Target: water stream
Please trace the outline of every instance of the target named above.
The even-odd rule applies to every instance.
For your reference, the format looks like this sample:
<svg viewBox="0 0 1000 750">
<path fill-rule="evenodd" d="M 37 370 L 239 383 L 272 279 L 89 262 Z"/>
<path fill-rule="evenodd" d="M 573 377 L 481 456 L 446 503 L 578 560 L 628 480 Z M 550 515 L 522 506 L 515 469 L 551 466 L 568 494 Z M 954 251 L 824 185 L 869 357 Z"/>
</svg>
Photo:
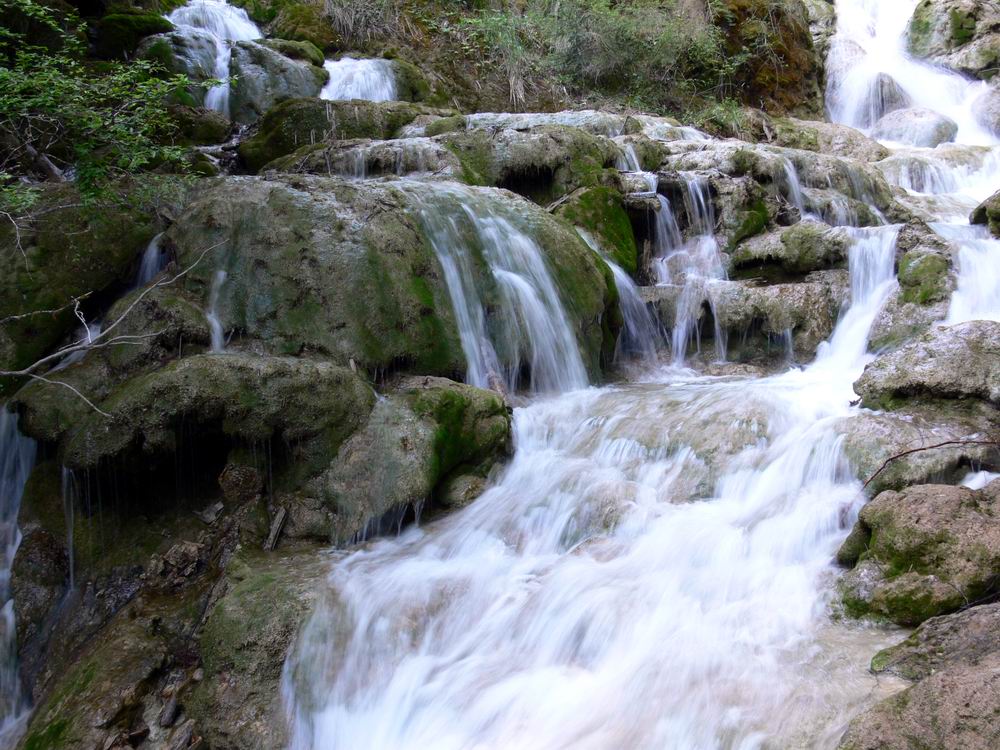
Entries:
<svg viewBox="0 0 1000 750">
<path fill-rule="evenodd" d="M 324 68 L 329 72 L 329 78 L 320 93 L 320 98 L 330 100 L 343 100 L 358 99 L 372 101 L 389 101 L 397 99 L 396 82 L 391 61 L 384 59 L 358 59 L 346 56 L 335 61 L 329 60 L 324 63 Z"/>
</svg>

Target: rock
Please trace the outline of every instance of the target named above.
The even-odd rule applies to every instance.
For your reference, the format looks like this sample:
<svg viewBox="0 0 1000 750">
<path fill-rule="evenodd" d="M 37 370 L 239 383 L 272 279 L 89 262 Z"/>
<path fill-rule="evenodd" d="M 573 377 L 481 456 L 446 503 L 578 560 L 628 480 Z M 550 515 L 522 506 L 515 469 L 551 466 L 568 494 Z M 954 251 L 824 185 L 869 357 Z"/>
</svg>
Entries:
<svg viewBox="0 0 1000 750">
<path fill-rule="evenodd" d="M 996 447 L 980 443 L 994 428 L 997 414 L 973 409 L 959 410 L 952 401 L 938 405 L 907 403 L 904 411 L 877 413 L 866 411 L 838 421 L 835 430 L 844 436 L 843 449 L 856 475 L 863 481 L 868 481 L 867 492 L 874 494 L 889 489 L 902 490 L 911 485 L 933 482 L 960 482 L 970 465 L 992 465 L 1000 459 Z"/>
<path fill-rule="evenodd" d="M 282 670 L 287 652 L 314 604 L 328 570 L 328 559 L 312 550 L 273 553 L 243 552 L 231 561 L 217 590 L 221 593 L 210 606 L 198 639 L 204 672 L 203 679 L 195 683 L 189 696 L 184 701 L 185 710 L 195 721 L 207 744 L 215 750 L 263 750 L 286 746 L 288 741 L 280 690 Z"/>
<path fill-rule="evenodd" d="M 136 52 L 137 56 L 157 63 L 169 73 L 182 74 L 187 76 L 196 84 L 215 78 L 217 46 L 216 39 L 207 31 L 191 27 L 183 27 L 170 32 L 147 37 L 139 45 Z M 188 88 L 186 99 L 179 103 L 195 106 L 203 105 L 205 97 L 205 87 L 194 85 Z"/>
<path fill-rule="evenodd" d="M 630 220 L 624 206 L 622 195 L 617 191 L 606 187 L 601 186 L 581 189 L 571 194 L 566 201 L 560 204 L 556 211 L 559 216 L 591 233 L 598 241 L 600 247 L 607 252 L 613 261 L 628 273 L 634 275 L 638 269 L 638 249 Z"/>
<path fill-rule="evenodd" d="M 839 744 L 838 750 L 922 750 L 926 748 L 960 748 L 964 750 L 990 750 L 996 747 L 997 733 L 997 717 L 1000 713 L 1000 654 L 992 653 L 975 666 L 959 666 L 941 671 L 873 707 L 854 720 Z"/>
<path fill-rule="evenodd" d="M 417 210 L 426 196 L 435 195 L 443 210 L 465 216 L 470 204 L 485 216 L 508 216 L 534 239 L 550 271 L 587 366 L 596 376 L 604 340 L 605 310 L 615 303 L 608 269 L 568 225 L 513 194 L 493 189 L 428 184 L 416 191 L 374 181 L 360 182 L 303 175 L 270 179 L 231 178 L 209 184 L 168 232 L 182 266 L 192 263 L 211 245 L 222 243 L 214 255 L 188 274 L 188 283 L 201 289 L 206 301 L 217 268 L 229 274 L 217 298 L 217 313 L 225 330 L 237 329 L 248 341 L 261 341 L 268 352 L 280 353 L 314 352 L 346 366 L 351 360 L 364 369 L 460 377 L 467 367 L 445 278 Z M 500 303 L 492 275 L 484 269 L 474 275 L 479 295 L 487 308 Z"/>
<path fill-rule="evenodd" d="M 873 615 L 885 617 L 903 626 L 914 626 L 931 617 L 947 613 L 1000 589 L 996 573 L 1000 568 L 1000 481 L 979 491 L 945 485 L 924 485 L 911 487 L 899 492 L 883 492 L 863 508 L 852 534 L 838 553 L 838 561 L 855 567 L 839 582 L 846 611 L 853 616 Z"/>
<path fill-rule="evenodd" d="M 852 241 L 844 231 L 830 228 L 827 224 L 812 220 L 807 220 L 743 242 L 730 252 L 730 275 L 735 278 L 757 276 L 772 280 L 803 276 L 807 273 L 844 264 Z"/>
<path fill-rule="evenodd" d="M 358 140 L 332 141 L 305 147 L 268 163 L 264 169 L 285 172 L 342 175 L 355 178 L 362 177 L 370 178 L 382 175 L 406 176 L 413 174 L 433 174 L 437 177 L 461 178 L 462 166 L 457 156 L 437 140 L 424 137 L 411 137 L 386 140 Z"/>
<path fill-rule="evenodd" d="M 6 249 L 7 269 L 0 280 L 0 317 L 27 316 L 5 324 L 0 335 L 0 369 L 19 369 L 35 361 L 80 324 L 72 310 L 74 299 L 101 294 L 126 280 L 138 255 L 156 232 L 154 215 L 129 187 L 112 188 L 110 196 L 95 206 L 84 206 L 72 184 L 42 186 L 35 208 L 19 226 L 19 242 L 9 221 L 0 228 L 0 245 Z M 0 380 L 0 396 L 8 385 Z M 84 311 L 89 314 L 89 307 L 84 303 Z"/>
<path fill-rule="evenodd" d="M 227 139 L 231 128 L 229 120 L 221 113 L 202 107 L 194 107 L 182 105 L 170 105 L 169 110 L 170 117 L 176 124 L 178 129 L 176 141 L 179 145 L 204 145 L 221 143 Z"/>
<path fill-rule="evenodd" d="M 420 115 L 441 112 L 417 105 L 403 102 L 328 101 L 307 98 L 286 100 L 268 111 L 258 124 L 255 133 L 240 144 L 239 153 L 250 169 L 256 171 L 269 162 L 303 147 L 321 143 L 329 139 L 345 140 L 354 138 L 383 139 L 394 137 L 399 129 Z"/>
<path fill-rule="evenodd" d="M 833 4 L 827 0 L 804 0 L 804 4 L 808 13 L 810 32 L 812 36 L 814 47 L 821 60 L 827 60 L 831 40 L 836 30 L 836 16 Z"/>
<path fill-rule="evenodd" d="M 994 135 L 1000 135 L 1000 90 L 994 83 L 972 102 L 972 111 L 978 123 Z"/>
<path fill-rule="evenodd" d="M 325 59 L 321 50 L 314 44 L 308 41 L 294 41 L 282 39 L 264 39 L 259 43 L 289 58 L 302 61 L 316 67 L 323 67 Z"/>
<path fill-rule="evenodd" d="M 922 623 L 912 635 L 900 644 L 880 651 L 872 660 L 872 670 L 877 673 L 888 673 L 913 681 L 921 680 L 943 669 L 957 665 L 975 666 L 990 655 L 1000 653 L 1000 604 L 995 603 L 972 607 L 950 615 L 931 618 Z"/>
<path fill-rule="evenodd" d="M 580 128 L 557 125 L 537 126 L 526 132 L 512 129 L 494 130 L 476 129 L 447 133 L 439 137 L 442 144 L 457 156 L 462 165 L 464 181 L 469 184 L 502 187 L 524 196 L 545 207 L 576 189 L 614 181 L 618 171 L 608 174 L 603 171 L 615 167 L 619 150 L 609 139 L 591 134 Z"/>
<path fill-rule="evenodd" d="M 950 68 L 970 76 L 988 79 L 995 75 L 1000 56 L 1000 10 L 995 3 L 978 0 L 921 0 L 915 10 L 908 27 L 908 46 L 911 54 Z"/>
<path fill-rule="evenodd" d="M 774 118 L 773 123 L 774 128 L 773 137 L 766 139 L 780 146 L 802 150 L 806 150 L 870 162 L 875 162 L 889 156 L 889 149 L 856 129 L 835 123 L 800 120 L 793 118 Z M 825 0 L 811 0 L 811 4 L 832 8 Z"/>
<path fill-rule="evenodd" d="M 877 358 L 867 366 L 862 376 L 854 386 L 866 406 L 888 408 L 897 407 L 901 401 L 912 398 L 947 399 L 979 399 L 1000 405 L 1000 323 L 988 321 L 974 321 L 948 327 L 937 327 L 915 341 Z"/>
<path fill-rule="evenodd" d="M 332 514 L 322 529 L 311 529 L 297 520 L 295 506 L 291 510 L 292 534 L 313 536 L 333 533 L 334 542 L 347 543 L 360 534 L 362 538 L 397 528 L 407 510 L 412 508 L 418 518 L 424 503 L 435 495 L 435 489 L 454 472 L 485 477 L 494 464 L 508 455 L 510 436 L 510 414 L 500 395 L 440 378 L 421 377 L 404 380 L 395 392 L 377 403 L 367 424 L 343 446 L 328 470 L 305 488 L 304 493 L 318 498 Z M 381 466 L 379 473 L 370 471 L 374 460 Z"/>
<path fill-rule="evenodd" d="M 893 110 L 885 115 L 873 125 L 872 136 L 877 139 L 908 144 L 915 146 L 932 148 L 940 144 L 953 141 L 958 131 L 958 125 L 951 119 L 932 110 L 915 107 Z"/>
<path fill-rule="evenodd" d="M 970 223 L 974 225 L 987 225 L 991 233 L 996 237 L 1000 237 L 1000 191 L 999 191 L 981 203 L 972 213 L 970 217 Z"/>
<path fill-rule="evenodd" d="M 305 2 L 283 3 L 273 3 L 277 14 L 271 18 L 260 20 L 269 20 L 268 31 L 277 38 L 311 43 L 317 48 L 324 51 L 329 50 L 337 46 L 340 40 L 330 21 L 326 16 L 323 2 L 315 0 L 309 0 Z"/>
<path fill-rule="evenodd" d="M 100 58 L 121 60 L 130 56 L 135 52 L 141 40 L 147 36 L 173 31 L 174 25 L 161 15 L 156 14 L 111 12 L 101 17 L 96 26 L 95 52 Z"/>
<path fill-rule="evenodd" d="M 236 78 L 230 89 L 229 109 L 233 121 L 240 124 L 252 123 L 275 105 L 285 100 L 318 95 L 328 75 L 323 68 L 288 58 L 267 46 L 251 41 L 234 42 L 230 64 L 230 74 Z"/>
</svg>

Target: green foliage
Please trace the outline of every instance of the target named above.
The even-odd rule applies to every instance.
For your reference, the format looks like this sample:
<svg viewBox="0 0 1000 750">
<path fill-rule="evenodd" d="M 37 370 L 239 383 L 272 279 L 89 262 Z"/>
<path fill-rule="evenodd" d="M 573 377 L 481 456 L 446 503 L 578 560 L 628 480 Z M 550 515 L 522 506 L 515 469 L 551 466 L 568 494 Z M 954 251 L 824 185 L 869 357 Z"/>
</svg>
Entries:
<svg viewBox="0 0 1000 750">
<path fill-rule="evenodd" d="M 165 164 L 179 164 L 183 151 L 168 144 L 175 127 L 167 108 L 169 97 L 192 83 L 184 76 L 164 77 L 161 67 L 150 61 L 96 63 L 86 60 L 77 19 L 57 17 L 54 12 L 32 0 L 0 0 L 0 18 L 20 18 L 20 23 L 6 22 L 0 28 L 0 140 L 4 145 L 0 161 L 3 189 L 0 197 L 6 205 L 23 205 L 31 198 L 16 177 L 21 176 L 60 180 L 69 169 L 84 198 L 99 194 L 108 181 Z M 60 43 L 56 49 L 32 43 L 23 31 L 25 18 L 57 35 Z"/>
</svg>

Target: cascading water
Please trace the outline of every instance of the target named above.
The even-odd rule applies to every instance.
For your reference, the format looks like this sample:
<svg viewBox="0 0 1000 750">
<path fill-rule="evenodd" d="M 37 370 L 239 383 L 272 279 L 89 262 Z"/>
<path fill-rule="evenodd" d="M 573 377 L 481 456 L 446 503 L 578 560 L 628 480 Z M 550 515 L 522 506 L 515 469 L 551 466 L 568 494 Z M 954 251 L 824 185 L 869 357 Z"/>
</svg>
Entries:
<svg viewBox="0 0 1000 750">
<path fill-rule="evenodd" d="M 466 382 L 486 388 L 498 376 L 511 392 L 521 384 L 522 366 L 527 364 L 532 392 L 559 392 L 587 386 L 587 376 L 576 340 L 540 248 L 520 222 L 517 212 L 487 192 L 452 184 L 414 183 L 407 187 L 419 203 L 421 219 L 444 272 L 468 366 Z M 484 262 L 497 288 L 498 309 L 488 315 L 482 300 L 484 291 L 477 286 L 476 267 Z"/>
<path fill-rule="evenodd" d="M 606 262 L 612 272 L 618 294 L 623 321 L 623 328 L 616 344 L 615 361 L 625 358 L 635 358 L 646 364 L 655 363 L 657 343 L 660 337 L 657 322 L 642 297 L 634 281 L 622 267 L 612 261 L 602 249 L 594 236 L 578 226 L 577 230 L 586 243 Z"/>
<path fill-rule="evenodd" d="M 833 747 L 848 717 L 880 689 L 865 669 L 869 656 L 886 638 L 885 632 L 831 621 L 826 610 L 830 560 L 863 496 L 841 453 L 833 422 L 851 413 L 852 383 L 863 367 L 866 333 L 892 280 L 893 230 L 884 231 L 877 242 L 861 236 L 851 255 L 854 301 L 826 352 L 809 368 L 762 380 L 693 378 L 579 391 L 515 410 L 515 458 L 497 483 L 471 507 L 440 522 L 367 547 L 334 564 L 331 593 L 310 619 L 285 667 L 285 696 L 293 722 L 295 750 L 389 748 L 694 748 Z"/>
<path fill-rule="evenodd" d="M 396 82 L 391 61 L 383 59 L 355 59 L 348 56 L 335 61 L 329 60 L 324 63 L 324 68 L 329 72 L 329 78 L 320 93 L 320 98 L 328 100 L 344 100 L 357 99 L 373 101 L 390 101 L 397 98 Z"/>
<path fill-rule="evenodd" d="M 216 50 L 213 77 L 223 82 L 206 91 L 204 106 L 229 116 L 231 42 L 256 40 L 262 36 L 260 30 L 249 18 L 245 10 L 228 5 L 224 0 L 192 0 L 185 5 L 172 11 L 167 17 L 174 25 L 182 29 L 186 27 L 203 30 L 213 38 Z"/>
<path fill-rule="evenodd" d="M 11 586 L 11 575 L 14 558 L 21 539 L 17 521 L 23 491 L 35 459 L 36 443 L 19 432 L 17 415 L 0 407 L 0 746 L 13 745 L 27 710 L 27 700 L 22 691 L 18 667 L 15 614 Z"/>
<path fill-rule="evenodd" d="M 225 270 L 219 269 L 214 274 L 210 290 L 209 305 L 206 316 L 210 331 L 210 346 L 212 352 L 220 353 L 225 351 L 225 332 L 217 310 L 220 293 L 228 275 Z"/>
<path fill-rule="evenodd" d="M 143 254 L 134 281 L 134 288 L 140 288 L 149 284 L 167 265 L 167 255 L 162 246 L 163 233 L 161 232 L 153 237 Z"/>
</svg>

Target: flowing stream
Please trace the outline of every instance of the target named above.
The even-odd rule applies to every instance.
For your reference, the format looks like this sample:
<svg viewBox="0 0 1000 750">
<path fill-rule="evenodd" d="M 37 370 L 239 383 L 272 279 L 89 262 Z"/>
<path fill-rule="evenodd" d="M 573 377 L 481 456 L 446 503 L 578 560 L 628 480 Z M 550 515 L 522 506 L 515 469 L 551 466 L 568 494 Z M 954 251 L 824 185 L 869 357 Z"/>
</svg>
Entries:
<svg viewBox="0 0 1000 750">
<path fill-rule="evenodd" d="M 474 505 L 434 523 L 338 556 L 326 592 L 285 665 L 284 690 L 296 750 L 464 749 L 834 748 L 852 715 L 900 686 L 866 671 L 871 654 L 900 637 L 896 632 L 832 618 L 833 555 L 864 501 L 861 486 L 844 456 L 834 423 L 855 413 L 853 384 L 871 357 L 866 346 L 873 321 L 895 287 L 894 262 L 899 226 L 849 230 L 851 303 L 812 364 L 766 378 L 703 377 L 684 367 L 694 332 L 688 313 L 709 300 L 705 287 L 724 277 L 707 192 L 693 177 L 684 196 L 690 225 L 683 238 L 665 197 L 653 235 L 658 283 L 680 287 L 670 367 L 648 368 L 633 383 L 587 388 L 573 338 L 530 238 L 514 218 L 491 210 L 465 188 L 427 190 L 423 218 L 447 277 L 469 364 L 468 382 L 488 385 L 490 368 L 500 369 L 489 327 L 502 320 L 536 323 L 516 329 L 522 349 L 533 352 L 544 339 L 546 360 L 532 360 L 530 370 L 547 387 L 514 412 L 515 457 Z M 977 124 L 969 108 L 982 86 L 906 57 L 902 35 L 916 1 L 889 3 L 839 0 L 839 30 L 831 55 L 830 107 L 837 120 L 870 130 L 879 114 L 878 88 L 890 75 L 916 102 L 955 119 L 964 148 L 993 147 L 997 141 Z M 931 216 L 940 235 L 957 245 L 958 283 L 946 322 L 998 316 L 1000 301 L 1000 244 L 967 225 L 967 211 L 1000 174 L 989 151 L 958 167 L 944 152 L 893 143 L 894 155 L 922 163 L 916 186 L 910 166 L 896 171 L 917 204 L 932 192 L 949 192 L 948 210 Z M 509 308 L 489 324 L 471 280 L 472 246 L 486 254 Z M 803 214 L 806 205 L 793 167 L 787 165 L 784 190 Z M 620 166 L 643 177 L 635 153 L 625 148 Z M 986 478 L 971 474 L 965 482 L 976 487 Z M 524 386 L 507 370 L 507 387 Z M 532 288 L 522 292 L 507 272 Z M 532 262 L 512 269 L 511 258 Z"/>
<path fill-rule="evenodd" d="M 320 98 L 330 100 L 346 100 L 357 99 L 373 101 L 390 101 L 397 98 L 396 82 L 391 61 L 384 59 L 358 59 L 346 56 L 334 61 L 328 59 L 323 65 L 330 75 L 320 94 Z"/>
</svg>

